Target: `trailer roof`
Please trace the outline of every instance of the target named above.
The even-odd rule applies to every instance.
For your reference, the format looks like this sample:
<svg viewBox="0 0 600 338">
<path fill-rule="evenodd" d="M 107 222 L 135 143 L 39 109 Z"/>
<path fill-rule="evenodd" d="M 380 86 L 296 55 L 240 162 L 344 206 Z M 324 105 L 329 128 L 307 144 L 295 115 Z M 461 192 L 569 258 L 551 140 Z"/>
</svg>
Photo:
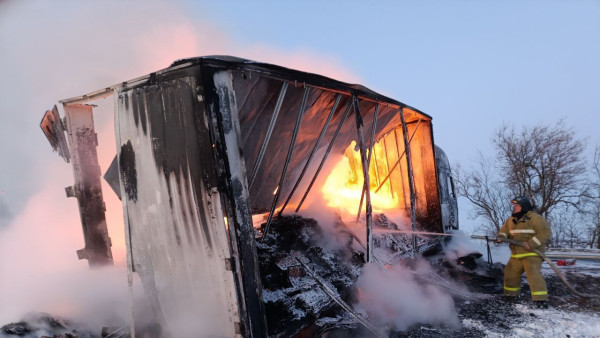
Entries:
<svg viewBox="0 0 600 338">
<path fill-rule="evenodd" d="M 408 108 L 423 115 L 425 117 L 431 119 L 431 116 L 409 105 L 378 93 L 364 86 L 357 84 L 350 84 L 317 74 L 292 69 L 272 64 L 259 62 L 227 55 L 213 55 L 188 58 L 177 60 L 168 67 L 152 73 L 88 93 L 83 95 L 58 101 L 63 104 L 83 103 L 112 95 L 114 89 L 132 85 L 139 82 L 147 80 L 151 77 L 156 75 L 165 73 L 177 69 L 181 69 L 200 64 L 218 68 L 229 69 L 259 73 L 263 76 L 303 83 L 316 87 L 346 94 L 352 96 L 353 94 L 363 99 L 374 101 L 380 104 L 398 108 L 403 107 Z"/>
<path fill-rule="evenodd" d="M 405 107 L 422 114 L 431 120 L 431 116 L 409 105 L 378 93 L 360 84 L 352 84 L 340 81 L 321 75 L 313 73 L 296 70 L 277 65 L 266 63 L 225 55 L 214 55 L 181 59 L 174 62 L 170 67 L 185 66 L 198 64 L 202 64 L 229 69 L 245 70 L 259 73 L 263 76 L 304 83 L 309 85 L 347 94 L 354 94 L 364 99 L 372 100 L 384 105 L 401 107 Z"/>
</svg>

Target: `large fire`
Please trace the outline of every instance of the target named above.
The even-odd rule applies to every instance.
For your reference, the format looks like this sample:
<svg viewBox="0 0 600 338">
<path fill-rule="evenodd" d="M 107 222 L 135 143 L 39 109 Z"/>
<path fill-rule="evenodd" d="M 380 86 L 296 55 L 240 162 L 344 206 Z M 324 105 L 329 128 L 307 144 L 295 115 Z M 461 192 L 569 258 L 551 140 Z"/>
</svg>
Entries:
<svg viewBox="0 0 600 338">
<path fill-rule="evenodd" d="M 345 156 L 337 163 L 327 179 L 321 190 L 327 202 L 328 206 L 337 209 L 341 213 L 356 215 L 360 204 L 364 181 L 361 163 L 361 156 L 354 140 L 345 151 Z M 375 145 L 369 169 L 371 197 L 371 201 L 374 212 L 382 212 L 386 210 L 395 209 L 399 208 L 401 197 L 390 188 L 389 179 L 384 181 L 390 168 L 395 164 L 387 162 L 387 156 L 385 156 L 385 148 L 383 142 L 380 142 Z M 363 211 L 365 207 L 365 203 L 363 200 Z M 381 185 L 381 189 L 376 191 Z"/>
</svg>

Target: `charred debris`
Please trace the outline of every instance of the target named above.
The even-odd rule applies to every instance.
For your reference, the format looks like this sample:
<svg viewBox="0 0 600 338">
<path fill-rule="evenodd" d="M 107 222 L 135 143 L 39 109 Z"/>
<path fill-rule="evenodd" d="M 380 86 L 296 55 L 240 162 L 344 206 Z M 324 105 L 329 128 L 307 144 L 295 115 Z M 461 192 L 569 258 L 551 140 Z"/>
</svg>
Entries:
<svg viewBox="0 0 600 338">
<path fill-rule="evenodd" d="M 405 104 L 358 85 L 344 83 L 323 76 L 228 56 L 209 56 L 176 61 L 171 67 L 84 95 L 60 101 L 66 118 L 61 118 L 56 107 L 46 112 L 41 126 L 53 149 L 73 166 L 75 185 L 66 189 L 67 195 L 78 199 L 86 247 L 78 252 L 79 259 L 87 259 L 91 267 L 112 264 L 111 241 L 108 235 L 96 148 L 99 144 L 93 123 L 93 100 L 113 97 L 117 154 L 104 177 L 123 203 L 129 275 L 138 274 L 154 318 L 165 336 L 184 336 L 180 322 L 188 321 L 187 329 L 207 335 L 260 337 L 318 334 L 332 329 L 365 330 L 379 336 L 383 329 L 373 326 L 366 317 L 353 311 L 354 283 L 365 263 L 382 267 L 440 250 L 442 234 L 458 229 L 457 206 L 449 163 L 443 151 L 434 145 L 432 117 Z M 314 204 L 341 216 L 336 228 L 327 230 L 312 219 L 298 216 Z M 386 218 L 388 213 L 400 213 L 407 224 L 398 225 Z M 376 233 L 377 230 L 397 230 L 399 226 L 413 234 Z M 335 249 L 325 244 L 333 232 L 338 239 Z M 418 276 L 425 281 L 444 284 L 443 278 Z M 253 228 L 256 217 L 263 217 L 260 230 Z M 454 293 L 462 293 L 449 285 L 441 285 Z M 131 332 L 136 331 L 136 323 L 130 323 Z"/>
<path fill-rule="evenodd" d="M 22 337 L 61 338 L 92 338 L 100 336 L 91 330 L 87 329 L 82 329 L 82 324 L 74 322 L 53 316 L 47 313 L 28 313 L 21 321 L 4 325 L 0 329 L 0 336 L 5 337 Z"/>
<path fill-rule="evenodd" d="M 363 244 L 340 219 L 333 230 L 338 233 L 337 243 L 333 244 L 324 239 L 325 232 L 315 220 L 295 215 L 281 217 L 273 222 L 269 234 L 257 243 L 268 333 L 272 337 L 326 337 L 398 336 L 404 333 L 394 328 L 371 326 L 370 322 L 362 323 L 359 318 L 369 319 L 367 315 L 355 313 L 353 305 L 360 301 L 356 282 L 366 262 Z M 411 236 L 384 233 L 374 236 L 381 270 L 389 269 L 393 265 L 400 263 L 420 283 L 441 288 L 457 299 L 464 300 L 473 298 L 470 292 L 501 293 L 501 265 L 490 265 L 482 259 L 481 253 L 473 253 L 455 260 L 448 260 L 440 250 L 440 244 L 431 245 L 431 241 L 421 237 L 419 243 L 429 249 L 424 251 L 424 258 L 435 268 L 427 273 L 412 270 L 411 266 L 418 263 L 411 253 Z M 374 217 L 374 228 L 398 230 L 398 226 L 381 213 Z M 349 304 L 349 310 L 339 303 Z"/>
</svg>

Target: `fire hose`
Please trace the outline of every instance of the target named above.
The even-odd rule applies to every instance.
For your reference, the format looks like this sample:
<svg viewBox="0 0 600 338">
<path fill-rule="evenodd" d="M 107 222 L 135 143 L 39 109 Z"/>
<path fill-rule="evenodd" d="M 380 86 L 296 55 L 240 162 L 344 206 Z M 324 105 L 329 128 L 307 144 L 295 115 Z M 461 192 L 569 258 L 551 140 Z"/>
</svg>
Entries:
<svg viewBox="0 0 600 338">
<path fill-rule="evenodd" d="M 574 289 L 574 287 L 568 282 L 566 278 L 558 268 L 548 257 L 538 250 L 531 248 L 527 250 L 529 250 L 535 253 L 541 257 L 545 261 L 549 264 L 552 269 L 569 290 L 576 295 L 583 298 L 600 298 L 600 295 L 595 295 L 582 293 Z M 504 242 L 518 246 L 525 247 L 524 242 L 504 238 L 500 237 L 494 238 L 490 238 L 487 236 L 482 236 L 472 235 L 471 238 L 480 239 L 484 239 L 488 240 Z"/>
<path fill-rule="evenodd" d="M 568 282 L 566 278 L 554 263 L 545 255 L 538 250 L 530 248 L 528 250 L 532 251 L 538 255 L 545 261 L 549 264 L 552 269 L 563 283 L 571 292 L 580 297 L 585 298 L 600 298 L 600 295 L 595 295 L 582 293 L 578 291 Z M 432 235 L 435 236 L 464 236 L 460 234 L 447 234 L 443 233 L 423 232 L 419 232 L 399 230 L 386 230 L 381 231 L 384 232 L 410 234 Z M 523 242 L 518 241 L 504 238 L 500 237 L 496 238 L 491 238 L 488 236 L 484 236 L 472 235 L 471 238 L 478 239 L 482 239 L 490 241 L 497 241 L 504 242 L 520 246 L 525 247 Z"/>
</svg>

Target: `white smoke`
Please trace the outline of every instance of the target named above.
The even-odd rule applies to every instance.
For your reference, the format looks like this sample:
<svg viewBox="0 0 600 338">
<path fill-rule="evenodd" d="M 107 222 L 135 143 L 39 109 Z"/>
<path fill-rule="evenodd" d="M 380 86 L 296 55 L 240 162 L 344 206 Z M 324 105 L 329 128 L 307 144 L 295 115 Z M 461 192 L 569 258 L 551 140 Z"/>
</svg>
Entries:
<svg viewBox="0 0 600 338">
<path fill-rule="evenodd" d="M 463 232 L 459 230 L 455 231 L 449 232 L 449 234 L 453 235 L 450 240 L 445 242 L 447 243 L 444 248 L 444 254 L 447 260 L 451 262 L 455 262 L 459 257 L 463 257 L 471 253 L 480 252 L 481 247 L 480 247 L 467 235 Z"/>
<path fill-rule="evenodd" d="M 195 46 L 192 28 L 176 6 L 151 2 L 142 5 L 96 2 L 79 3 L 30 1 L 1 3 L 0 40 L 3 47 L 0 57 L 0 74 L 3 97 L 0 101 L 0 110 L 3 114 L 2 143 L 11 146 L 0 148 L 0 155 L 6 165 L 1 182 L 2 196 L 13 214 L 0 234 L 0 298 L 4 304 L 0 307 L 0 324 L 19 320 L 25 312 L 40 311 L 73 317 L 95 313 L 86 320 L 102 320 L 105 314 L 122 314 L 127 312 L 123 218 L 120 203 L 104 183 L 103 190 L 107 206 L 107 220 L 117 267 L 89 272 L 87 261 L 78 261 L 75 251 L 84 247 L 76 199 L 66 199 L 64 188 L 73 184 L 72 169 L 51 151 L 39 127 L 42 114 L 60 99 L 83 94 L 166 66 L 175 59 L 193 55 Z M 100 144 L 98 151 L 102 173 L 106 170 L 116 151 L 112 122 L 112 104 L 110 99 L 99 101 L 94 118 Z"/>
<path fill-rule="evenodd" d="M 412 325 L 418 323 L 429 323 L 435 325 L 459 326 L 460 324 L 454 305 L 453 299 L 447 292 L 432 284 L 425 283 L 417 278 L 418 274 L 426 276 L 430 270 L 427 262 L 421 261 L 416 269 L 398 263 L 389 269 L 383 269 L 374 264 L 369 264 L 364 267 L 362 273 L 357 282 L 359 290 L 359 303 L 354 305 L 360 311 L 365 313 L 373 323 L 383 328 L 399 331 L 406 330 Z"/>
<path fill-rule="evenodd" d="M 7 203 L 4 198 L 4 192 L 2 189 L 0 192 L 0 228 L 1 228 L 3 224 L 8 223 L 8 220 L 12 218 L 12 215 Z"/>
<path fill-rule="evenodd" d="M 0 176 L 0 246 L 0 325 L 21 319 L 26 312 L 43 311 L 72 318 L 78 314 L 85 317 L 91 312 L 99 322 L 112 312 L 123 318 L 128 311 L 126 289 L 124 228 L 120 202 L 103 181 L 103 191 L 107 206 L 107 221 L 116 267 L 89 272 L 87 261 L 78 261 L 75 252 L 84 246 L 76 199 L 65 198 L 64 188 L 73 184 L 72 168 L 52 152 L 39 127 L 42 114 L 59 100 L 84 94 L 167 67 L 175 60 L 192 56 L 229 54 L 322 73 L 348 81 L 356 81 L 355 77 L 343 69 L 333 57 L 326 57 L 310 51 L 280 51 L 266 45 L 234 46 L 221 28 L 208 21 L 191 21 L 184 9 L 177 4 L 154 1 L 107 2 L 103 1 L 6 1 L 0 3 L 0 110 L 2 122 L 0 129 L 0 156 L 3 166 Z M 106 171 L 116 151 L 113 128 L 112 98 L 93 102 L 100 105 L 95 110 L 95 124 L 100 144 L 98 151 L 102 173 Z"/>
<path fill-rule="evenodd" d="M 356 310 L 363 313 L 370 321 L 381 329 L 387 331 L 391 330 L 400 331 L 408 329 L 412 324 L 425 323 L 455 327 L 460 325 L 450 289 L 468 294 L 463 287 L 456 285 L 450 281 L 441 282 L 446 288 L 434 283 L 426 282 L 433 280 L 440 281 L 427 261 L 422 260 L 409 266 L 399 262 L 386 269 L 376 264 L 366 264 L 363 269 L 356 283 L 359 301 L 354 305 Z M 329 207 L 321 191 L 314 190 L 299 214 L 317 220 L 324 232 L 323 238 L 318 239 L 320 244 L 331 249 L 340 248 L 348 244 L 348 240 L 341 233 L 338 224 L 343 218 L 349 229 L 366 244 L 366 234 L 364 222 L 347 221 L 356 218 L 356 215 L 344 214 L 344 210 Z M 390 221 L 396 223 L 401 230 L 410 230 L 410 220 L 403 211 L 390 210 L 384 213 Z M 332 155 L 314 187 L 320 187 L 343 155 Z M 455 254 L 468 251 L 459 245 L 460 239 L 448 250 Z"/>
<path fill-rule="evenodd" d="M 79 216 L 71 210 L 77 210 L 77 204 L 73 199 L 62 205 L 54 203 L 58 199 L 65 198 L 63 194 L 64 183 L 58 182 L 48 182 L 37 195 L 31 198 L 24 211 L 15 219 L 10 227 L 0 232 L 0 255 L 2 274 L 0 281 L 0 296 L 3 304 L 0 308 L 0 323 L 4 324 L 18 320 L 27 312 L 45 312 L 87 322 L 99 331 L 103 317 L 111 315 L 122 320 L 126 319 L 127 307 L 127 284 L 124 266 L 109 267 L 99 270 L 89 270 L 87 262 L 77 260 L 75 250 L 83 247 Z"/>
</svg>

